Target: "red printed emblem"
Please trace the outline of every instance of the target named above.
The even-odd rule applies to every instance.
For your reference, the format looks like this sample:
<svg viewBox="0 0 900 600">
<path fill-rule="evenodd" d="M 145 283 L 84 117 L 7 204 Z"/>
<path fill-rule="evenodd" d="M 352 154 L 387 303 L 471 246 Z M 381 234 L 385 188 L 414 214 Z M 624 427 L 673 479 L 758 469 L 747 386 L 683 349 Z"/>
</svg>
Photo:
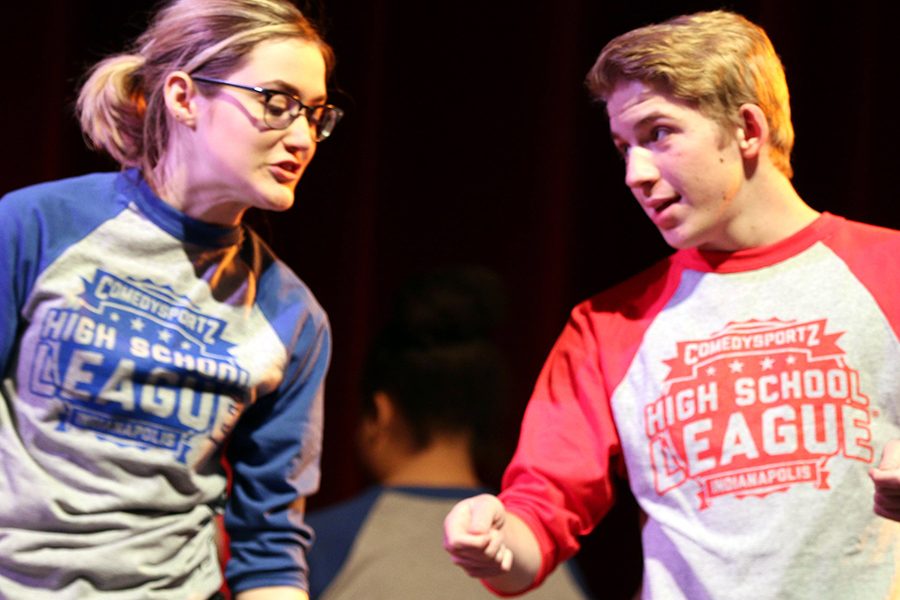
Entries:
<svg viewBox="0 0 900 600">
<path fill-rule="evenodd" d="M 796 484 L 811 484 L 820 489 L 828 489 L 828 460 L 837 455 L 871 464 L 873 458 L 868 398 L 860 393 L 858 372 L 845 363 L 845 353 L 836 342 L 843 333 L 827 333 L 826 320 L 798 323 L 775 320 L 732 323 L 711 338 L 679 342 L 675 358 L 665 361 L 670 369 L 662 396 L 644 408 L 644 419 L 657 492 L 662 495 L 690 480 L 700 485 L 700 509 L 707 509 L 716 496 L 761 496 L 785 490 Z"/>
</svg>

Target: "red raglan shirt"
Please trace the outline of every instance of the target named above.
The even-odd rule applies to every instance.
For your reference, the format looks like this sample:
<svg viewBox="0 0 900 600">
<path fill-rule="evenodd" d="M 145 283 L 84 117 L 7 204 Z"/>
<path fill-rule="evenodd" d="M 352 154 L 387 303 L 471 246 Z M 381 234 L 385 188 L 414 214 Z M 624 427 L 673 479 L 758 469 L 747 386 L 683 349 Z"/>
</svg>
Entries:
<svg viewBox="0 0 900 600">
<path fill-rule="evenodd" d="M 591 529 L 614 502 L 611 475 L 626 471 L 631 488 L 647 518 L 643 531 L 645 598 L 887 598 L 894 592 L 900 524 L 873 515 L 873 485 L 868 475 L 887 439 L 900 438 L 900 262 L 900 232 L 852 222 L 827 213 L 794 236 L 770 246 L 730 254 L 681 250 L 639 275 L 577 306 L 546 362 L 524 417 L 518 449 L 504 477 L 503 503 L 535 531 L 544 557 L 539 579 L 578 549 L 578 537 Z"/>
</svg>

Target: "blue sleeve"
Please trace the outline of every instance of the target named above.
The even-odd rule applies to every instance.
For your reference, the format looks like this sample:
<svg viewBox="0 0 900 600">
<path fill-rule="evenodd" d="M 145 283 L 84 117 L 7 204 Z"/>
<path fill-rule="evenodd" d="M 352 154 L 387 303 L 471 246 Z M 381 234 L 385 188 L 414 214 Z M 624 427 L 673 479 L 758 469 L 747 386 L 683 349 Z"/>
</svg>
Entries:
<svg viewBox="0 0 900 600">
<path fill-rule="evenodd" d="M 26 266 L 34 264 L 36 251 L 33 247 L 36 236 L 30 235 L 26 229 L 15 199 L 5 198 L 0 201 L 0 379 L 5 375 L 15 346 L 21 308 L 29 290 L 33 284 L 34 276 Z"/>
<path fill-rule="evenodd" d="M 273 306 L 260 305 L 291 353 L 283 382 L 275 392 L 261 398 L 243 414 L 228 444 L 227 457 L 232 469 L 232 487 L 225 514 L 225 526 L 229 536 L 231 557 L 226 568 L 226 578 L 233 593 L 259 587 L 282 585 L 308 589 L 306 554 L 312 542 L 312 529 L 304 523 L 302 512 L 289 508 L 298 497 L 307 497 L 318 489 L 323 419 L 323 387 L 330 356 L 330 332 L 326 317 L 305 287 L 284 293 L 284 280 L 293 275 L 277 262 L 260 280 L 260 290 L 275 289 L 277 298 L 269 301 Z"/>
<path fill-rule="evenodd" d="M 15 350 L 22 309 L 41 272 L 67 248 L 125 207 L 127 200 L 119 192 L 122 185 L 118 173 L 103 173 L 39 184 L 9 193 L 0 200 L 0 377 L 5 375 Z"/>
</svg>

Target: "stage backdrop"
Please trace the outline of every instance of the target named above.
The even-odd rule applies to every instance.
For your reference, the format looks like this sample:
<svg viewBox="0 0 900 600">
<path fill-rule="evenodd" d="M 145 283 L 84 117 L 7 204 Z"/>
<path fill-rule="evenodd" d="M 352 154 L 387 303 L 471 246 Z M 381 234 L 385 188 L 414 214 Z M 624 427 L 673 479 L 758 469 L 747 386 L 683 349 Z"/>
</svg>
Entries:
<svg viewBox="0 0 900 600">
<path fill-rule="evenodd" d="M 322 488 L 310 505 L 319 507 L 351 495 L 367 483 L 354 454 L 353 433 L 358 412 L 357 385 L 365 350 L 399 283 L 413 273 L 447 264 L 479 264 L 494 269 L 504 280 L 511 298 L 507 319 L 497 336 L 511 358 L 514 385 L 499 438 L 502 463 L 512 450 L 521 413 L 543 360 L 573 304 L 659 259 L 668 251 L 623 184 L 623 166 L 610 144 L 603 110 L 588 99 L 582 80 L 605 41 L 627 29 L 679 13 L 723 7 L 739 11 L 767 28 L 787 68 L 797 137 L 794 159 L 796 188 L 813 207 L 885 226 L 900 227 L 900 194 L 896 180 L 900 162 L 894 101 L 897 56 L 893 17 L 873 2 L 819 2 L 813 10 L 782 1 L 706 2 L 616 2 L 601 0 L 451 2 L 308 0 L 299 5 L 321 23 L 338 56 L 331 98 L 347 112 L 334 137 L 322 146 L 298 189 L 297 204 L 290 212 L 252 219 L 275 250 L 310 286 L 330 315 L 334 336 L 334 357 L 328 381 Z M 85 149 L 71 109 L 79 77 L 92 62 L 117 50 L 144 28 L 152 2 L 141 0 L 17 2 L 4 8 L 5 34 L 0 37 L 4 66 L 0 113 L 4 133 L 0 193 L 39 181 L 116 168 L 112 162 Z M 633 509 L 614 514 L 601 547 L 617 549 L 599 562 L 613 564 L 603 587 L 613 597 L 624 597 L 635 579 Z M 500 464 L 488 470 L 489 483 L 496 483 Z"/>
</svg>

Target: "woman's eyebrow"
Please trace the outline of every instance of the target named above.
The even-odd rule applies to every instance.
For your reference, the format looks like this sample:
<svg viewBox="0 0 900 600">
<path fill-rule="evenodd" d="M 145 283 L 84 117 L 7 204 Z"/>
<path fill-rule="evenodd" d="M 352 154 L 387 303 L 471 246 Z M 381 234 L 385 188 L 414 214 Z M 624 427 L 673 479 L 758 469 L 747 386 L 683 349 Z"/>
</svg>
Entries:
<svg viewBox="0 0 900 600">
<path fill-rule="evenodd" d="M 268 81 L 259 87 L 267 88 L 288 93 L 304 101 L 304 103 L 313 104 L 320 104 L 325 102 L 328 96 L 324 95 L 320 95 L 310 99 L 303 99 L 302 94 L 299 89 L 289 83 L 279 79 Z"/>
</svg>

